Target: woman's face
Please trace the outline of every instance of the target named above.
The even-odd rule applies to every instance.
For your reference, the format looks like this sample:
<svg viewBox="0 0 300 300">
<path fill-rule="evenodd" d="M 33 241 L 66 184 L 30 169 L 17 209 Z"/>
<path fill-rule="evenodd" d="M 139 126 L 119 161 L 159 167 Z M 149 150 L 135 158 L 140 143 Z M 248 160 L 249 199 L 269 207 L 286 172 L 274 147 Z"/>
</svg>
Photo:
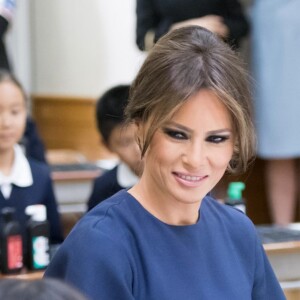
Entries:
<svg viewBox="0 0 300 300">
<path fill-rule="evenodd" d="M 13 146 L 20 140 L 23 135 L 25 127 L 26 121 L 26 108 L 24 96 L 20 90 L 15 84 L 8 81 L 0 82 L 0 152 L 8 151 L 12 150 Z"/>
<path fill-rule="evenodd" d="M 220 102 L 215 94 L 209 90 L 203 89 L 189 99 L 174 115 L 163 127 L 156 131 L 145 155 L 144 176 L 149 189 L 154 192 L 157 199 L 167 199 L 189 204 L 194 203 L 199 203 L 208 192 L 216 185 L 223 175 L 232 157 L 234 141 L 234 134 L 230 115 L 225 106 Z"/>
</svg>

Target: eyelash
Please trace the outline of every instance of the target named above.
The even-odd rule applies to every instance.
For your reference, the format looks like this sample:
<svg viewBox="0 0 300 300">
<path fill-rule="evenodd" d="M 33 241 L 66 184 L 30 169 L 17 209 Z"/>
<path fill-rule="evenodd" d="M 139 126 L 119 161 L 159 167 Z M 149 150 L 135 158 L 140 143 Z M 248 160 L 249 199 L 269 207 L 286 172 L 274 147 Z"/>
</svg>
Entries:
<svg viewBox="0 0 300 300">
<path fill-rule="evenodd" d="M 186 140 L 190 137 L 185 133 L 181 131 L 167 128 L 166 128 L 162 130 L 164 133 L 173 139 L 178 140 Z M 230 136 L 218 135 L 213 135 L 206 138 L 206 141 L 211 143 L 218 144 L 225 142 L 225 141 L 230 139 Z"/>
<path fill-rule="evenodd" d="M 229 136 L 217 135 L 213 135 L 208 137 L 207 137 L 206 141 L 216 144 L 218 144 L 224 142 L 230 138 Z"/>
<path fill-rule="evenodd" d="M 181 131 L 171 129 L 167 128 L 163 129 L 163 132 L 170 137 L 176 140 L 186 140 L 188 139 L 188 135 L 185 133 Z"/>
</svg>

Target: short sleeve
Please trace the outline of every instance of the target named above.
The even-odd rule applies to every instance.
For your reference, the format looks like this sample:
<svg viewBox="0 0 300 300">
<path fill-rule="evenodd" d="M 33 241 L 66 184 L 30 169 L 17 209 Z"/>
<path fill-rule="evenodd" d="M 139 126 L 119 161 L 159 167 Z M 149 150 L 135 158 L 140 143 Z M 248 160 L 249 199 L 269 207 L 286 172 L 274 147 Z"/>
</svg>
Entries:
<svg viewBox="0 0 300 300">
<path fill-rule="evenodd" d="M 129 261 L 119 245 L 97 229 L 84 226 L 77 226 L 62 245 L 51 262 L 46 271 L 45 276 L 59 278 L 64 280 L 76 287 L 92 299 L 112 299 L 133 300 L 132 289 L 132 280 L 133 276 Z"/>
</svg>

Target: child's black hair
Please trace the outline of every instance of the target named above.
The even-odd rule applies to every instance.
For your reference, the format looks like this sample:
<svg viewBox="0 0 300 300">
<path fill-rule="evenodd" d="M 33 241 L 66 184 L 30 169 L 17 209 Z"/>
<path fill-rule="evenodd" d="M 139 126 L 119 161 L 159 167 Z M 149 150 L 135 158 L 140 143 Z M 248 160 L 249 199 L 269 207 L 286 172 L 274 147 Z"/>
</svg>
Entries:
<svg viewBox="0 0 300 300">
<path fill-rule="evenodd" d="M 118 85 L 108 90 L 98 99 L 96 107 L 96 117 L 98 129 L 102 136 L 104 143 L 108 144 L 111 133 L 115 127 L 121 125 L 125 122 L 124 111 L 128 101 L 129 94 L 129 90 L 130 86 L 128 85 Z"/>
</svg>

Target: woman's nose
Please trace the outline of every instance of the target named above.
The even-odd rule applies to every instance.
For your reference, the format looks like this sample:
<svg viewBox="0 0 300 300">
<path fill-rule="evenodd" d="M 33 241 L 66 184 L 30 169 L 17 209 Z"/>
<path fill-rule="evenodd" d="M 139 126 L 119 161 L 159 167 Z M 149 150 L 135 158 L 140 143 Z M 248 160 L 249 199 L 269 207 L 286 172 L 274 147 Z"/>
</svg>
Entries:
<svg viewBox="0 0 300 300">
<path fill-rule="evenodd" d="M 198 143 L 192 143 L 187 147 L 183 156 L 183 162 L 190 168 L 194 169 L 198 169 L 201 165 L 205 164 L 205 163 L 207 156 L 207 149 L 206 149 L 204 144 L 200 142 L 196 142 Z"/>
</svg>

